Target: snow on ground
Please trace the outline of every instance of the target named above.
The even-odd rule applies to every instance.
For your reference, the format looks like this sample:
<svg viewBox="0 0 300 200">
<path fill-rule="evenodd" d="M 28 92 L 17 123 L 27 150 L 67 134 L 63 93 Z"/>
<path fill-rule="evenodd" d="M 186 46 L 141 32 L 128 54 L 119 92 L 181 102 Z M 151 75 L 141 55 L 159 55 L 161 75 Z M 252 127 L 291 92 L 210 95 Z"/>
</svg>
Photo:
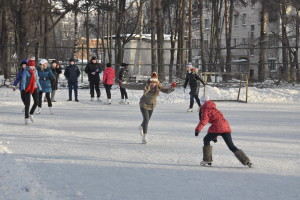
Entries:
<svg viewBox="0 0 300 200">
<path fill-rule="evenodd" d="M 182 88 L 178 88 L 170 95 L 160 94 L 159 101 L 149 125 L 149 143 L 145 145 L 141 144 L 141 138 L 136 129 L 142 119 L 138 104 L 141 91 L 129 91 L 130 105 L 121 105 L 117 103 L 120 95 L 117 87 L 112 91 L 113 101 L 112 105 L 89 101 L 89 90 L 79 90 L 79 103 L 67 101 L 67 89 L 60 89 L 57 93 L 57 102 L 53 104 L 54 115 L 50 115 L 45 102 L 41 115 L 35 115 L 36 122 L 25 126 L 19 91 L 14 92 L 8 88 L 0 88 L 0 200 L 34 200 L 38 199 L 61 200 L 143 200 L 164 199 L 180 200 L 219 199 L 248 200 L 257 199 L 272 200 L 287 199 L 292 200 L 300 199 L 300 137 L 299 133 L 300 125 L 300 88 L 263 89 L 249 88 L 249 103 L 217 102 L 217 106 L 225 115 L 232 127 L 233 141 L 237 147 L 243 149 L 253 162 L 254 168 L 248 168 L 242 165 L 227 148 L 222 138 L 213 147 L 213 167 L 199 167 L 202 156 L 202 140 L 209 125 L 195 138 L 194 129 L 198 122 L 197 112 L 185 113 L 189 100 L 188 92 L 184 93 Z M 236 98 L 236 89 L 222 90 L 212 87 L 206 90 L 211 99 L 232 99 Z M 105 93 L 102 87 L 102 100 Z"/>
</svg>

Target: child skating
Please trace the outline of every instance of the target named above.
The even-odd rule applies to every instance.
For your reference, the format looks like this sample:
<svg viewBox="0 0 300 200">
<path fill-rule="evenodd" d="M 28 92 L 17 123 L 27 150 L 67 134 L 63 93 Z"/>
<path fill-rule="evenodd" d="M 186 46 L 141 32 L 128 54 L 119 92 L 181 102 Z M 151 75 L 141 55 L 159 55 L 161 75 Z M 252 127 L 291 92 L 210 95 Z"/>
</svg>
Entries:
<svg viewBox="0 0 300 200">
<path fill-rule="evenodd" d="M 143 95 L 140 99 L 139 106 L 140 104 L 140 110 L 142 114 L 143 118 L 143 120 L 141 124 L 138 128 L 142 137 L 142 143 L 145 144 L 147 143 L 147 135 L 148 125 L 153 112 L 156 105 L 157 100 L 156 100 L 158 95 L 160 91 L 164 93 L 168 94 L 174 91 L 175 90 L 176 82 L 172 83 L 171 87 L 169 88 L 164 88 L 161 86 L 157 76 L 156 72 L 153 72 L 151 78 L 147 80 L 147 82 L 143 84 L 139 85 L 135 85 L 123 84 L 122 87 L 129 89 L 141 90 L 145 90 Z"/>
<path fill-rule="evenodd" d="M 222 113 L 216 108 L 216 104 L 212 101 L 204 97 L 201 100 L 203 104 L 200 109 L 201 113 L 199 117 L 200 121 L 198 125 L 195 130 L 195 136 L 198 137 L 199 133 L 207 123 L 210 123 L 211 125 L 208 130 L 207 134 L 203 139 L 204 144 L 203 149 L 203 159 L 200 164 L 204 166 L 205 165 L 211 165 L 213 161 L 212 158 L 212 146 L 209 145 L 211 141 L 217 142 L 216 137 L 221 136 L 224 140 L 228 147 L 242 164 L 249 167 L 253 166 L 250 160 L 242 150 L 237 148 L 233 143 L 231 136 L 231 132 L 230 125 L 224 117 Z"/>
</svg>

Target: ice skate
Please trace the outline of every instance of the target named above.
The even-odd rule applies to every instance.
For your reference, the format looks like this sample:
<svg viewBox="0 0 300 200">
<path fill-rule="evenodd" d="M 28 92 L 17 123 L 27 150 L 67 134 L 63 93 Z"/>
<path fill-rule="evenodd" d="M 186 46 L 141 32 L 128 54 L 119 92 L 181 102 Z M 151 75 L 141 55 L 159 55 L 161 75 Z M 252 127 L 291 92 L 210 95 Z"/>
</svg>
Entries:
<svg viewBox="0 0 300 200">
<path fill-rule="evenodd" d="M 36 114 L 40 114 L 42 109 L 41 107 L 38 107 Z"/>
<path fill-rule="evenodd" d="M 97 99 L 98 102 L 102 102 L 99 96 Z"/>
<path fill-rule="evenodd" d="M 109 105 L 113 104 L 111 103 L 111 99 L 107 99 L 107 102 L 104 104 Z"/>
<path fill-rule="evenodd" d="M 125 99 L 125 104 L 129 104 L 129 103 L 128 99 Z"/>
<path fill-rule="evenodd" d="M 190 108 L 186 111 L 189 112 L 193 112 L 193 110 L 194 109 Z"/>
<path fill-rule="evenodd" d="M 119 104 L 124 105 L 125 103 L 124 99 L 121 99 L 120 103 L 119 101 Z"/>
<path fill-rule="evenodd" d="M 146 144 L 147 142 L 147 134 L 143 134 L 142 140 L 142 144 Z"/>
<path fill-rule="evenodd" d="M 202 166 L 211 166 L 212 164 L 212 162 L 210 161 L 201 161 L 200 164 Z"/>
<path fill-rule="evenodd" d="M 144 128 L 140 125 L 138 128 L 141 136 L 144 136 L 143 129 Z"/>
<path fill-rule="evenodd" d="M 52 110 L 52 107 L 49 107 L 50 114 L 53 115 L 54 114 Z"/>
<path fill-rule="evenodd" d="M 94 97 L 93 98 L 92 96 L 91 101 L 94 101 Z"/>
<path fill-rule="evenodd" d="M 25 118 L 25 125 L 28 125 L 29 123 L 29 118 Z"/>
<path fill-rule="evenodd" d="M 244 165 L 249 167 L 250 169 L 252 166 L 252 164 L 250 160 L 246 155 L 241 149 L 239 149 L 235 152 L 234 153 L 234 154 L 240 162 Z"/>
<path fill-rule="evenodd" d="M 30 115 L 29 117 L 32 122 L 34 122 L 35 121 L 33 115 Z"/>
</svg>

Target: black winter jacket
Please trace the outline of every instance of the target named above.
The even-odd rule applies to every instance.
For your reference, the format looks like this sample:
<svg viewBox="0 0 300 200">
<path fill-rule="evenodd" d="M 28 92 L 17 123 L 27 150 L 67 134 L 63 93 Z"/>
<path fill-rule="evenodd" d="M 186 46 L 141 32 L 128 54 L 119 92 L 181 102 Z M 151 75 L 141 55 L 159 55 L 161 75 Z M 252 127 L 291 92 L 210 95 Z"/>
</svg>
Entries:
<svg viewBox="0 0 300 200">
<path fill-rule="evenodd" d="M 69 82 L 73 82 L 73 83 L 77 82 L 80 75 L 80 71 L 78 66 L 76 65 L 71 65 L 67 66 L 65 70 L 64 75 Z"/>
<path fill-rule="evenodd" d="M 188 82 L 191 90 L 190 93 L 190 95 L 198 95 L 199 93 L 200 85 L 199 80 L 204 86 L 205 84 L 201 77 L 198 74 L 194 73 L 190 72 L 192 73 L 188 73 L 187 72 L 185 81 L 184 85 L 184 89 L 185 87 L 186 89 Z"/>
<path fill-rule="evenodd" d="M 88 63 L 85 69 L 85 73 L 89 74 L 88 75 L 88 80 L 91 81 L 100 81 L 100 77 L 99 74 L 103 71 L 102 66 L 98 63 Z M 95 72 L 95 74 L 93 74 L 91 73 Z"/>
<path fill-rule="evenodd" d="M 59 74 L 63 73 L 62 72 L 61 68 L 58 66 L 55 68 L 51 67 L 51 69 L 55 77 L 55 79 L 51 80 L 52 88 L 52 90 L 57 90 L 58 88 L 58 84 Z"/>
</svg>

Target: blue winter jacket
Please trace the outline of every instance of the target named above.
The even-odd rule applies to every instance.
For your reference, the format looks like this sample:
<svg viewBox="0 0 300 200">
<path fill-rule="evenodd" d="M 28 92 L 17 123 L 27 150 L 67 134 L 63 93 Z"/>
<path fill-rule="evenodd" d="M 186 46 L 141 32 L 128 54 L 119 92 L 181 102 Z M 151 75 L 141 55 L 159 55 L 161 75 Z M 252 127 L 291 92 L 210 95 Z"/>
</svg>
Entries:
<svg viewBox="0 0 300 200">
<path fill-rule="evenodd" d="M 19 70 L 17 74 L 16 78 L 13 84 L 14 87 L 17 86 L 18 82 L 19 84 L 19 88 L 21 91 L 21 86 L 22 80 L 21 82 L 22 78 L 22 75 L 24 70 Z"/>
<path fill-rule="evenodd" d="M 39 68 L 38 70 L 39 80 L 40 84 L 42 88 L 42 92 L 44 93 L 48 93 L 52 92 L 52 90 L 51 79 L 55 79 L 55 77 L 51 69 L 49 68 L 43 69 L 43 70 Z"/>
<path fill-rule="evenodd" d="M 22 90 L 26 90 L 26 89 L 28 86 L 30 82 L 31 76 L 30 72 L 28 71 L 31 69 L 27 66 L 22 74 L 21 87 L 21 92 Z M 38 73 L 36 69 L 33 70 L 35 70 L 35 74 L 36 80 L 35 87 L 38 87 L 39 90 L 42 90 L 41 86 L 39 82 L 39 78 Z"/>
</svg>

